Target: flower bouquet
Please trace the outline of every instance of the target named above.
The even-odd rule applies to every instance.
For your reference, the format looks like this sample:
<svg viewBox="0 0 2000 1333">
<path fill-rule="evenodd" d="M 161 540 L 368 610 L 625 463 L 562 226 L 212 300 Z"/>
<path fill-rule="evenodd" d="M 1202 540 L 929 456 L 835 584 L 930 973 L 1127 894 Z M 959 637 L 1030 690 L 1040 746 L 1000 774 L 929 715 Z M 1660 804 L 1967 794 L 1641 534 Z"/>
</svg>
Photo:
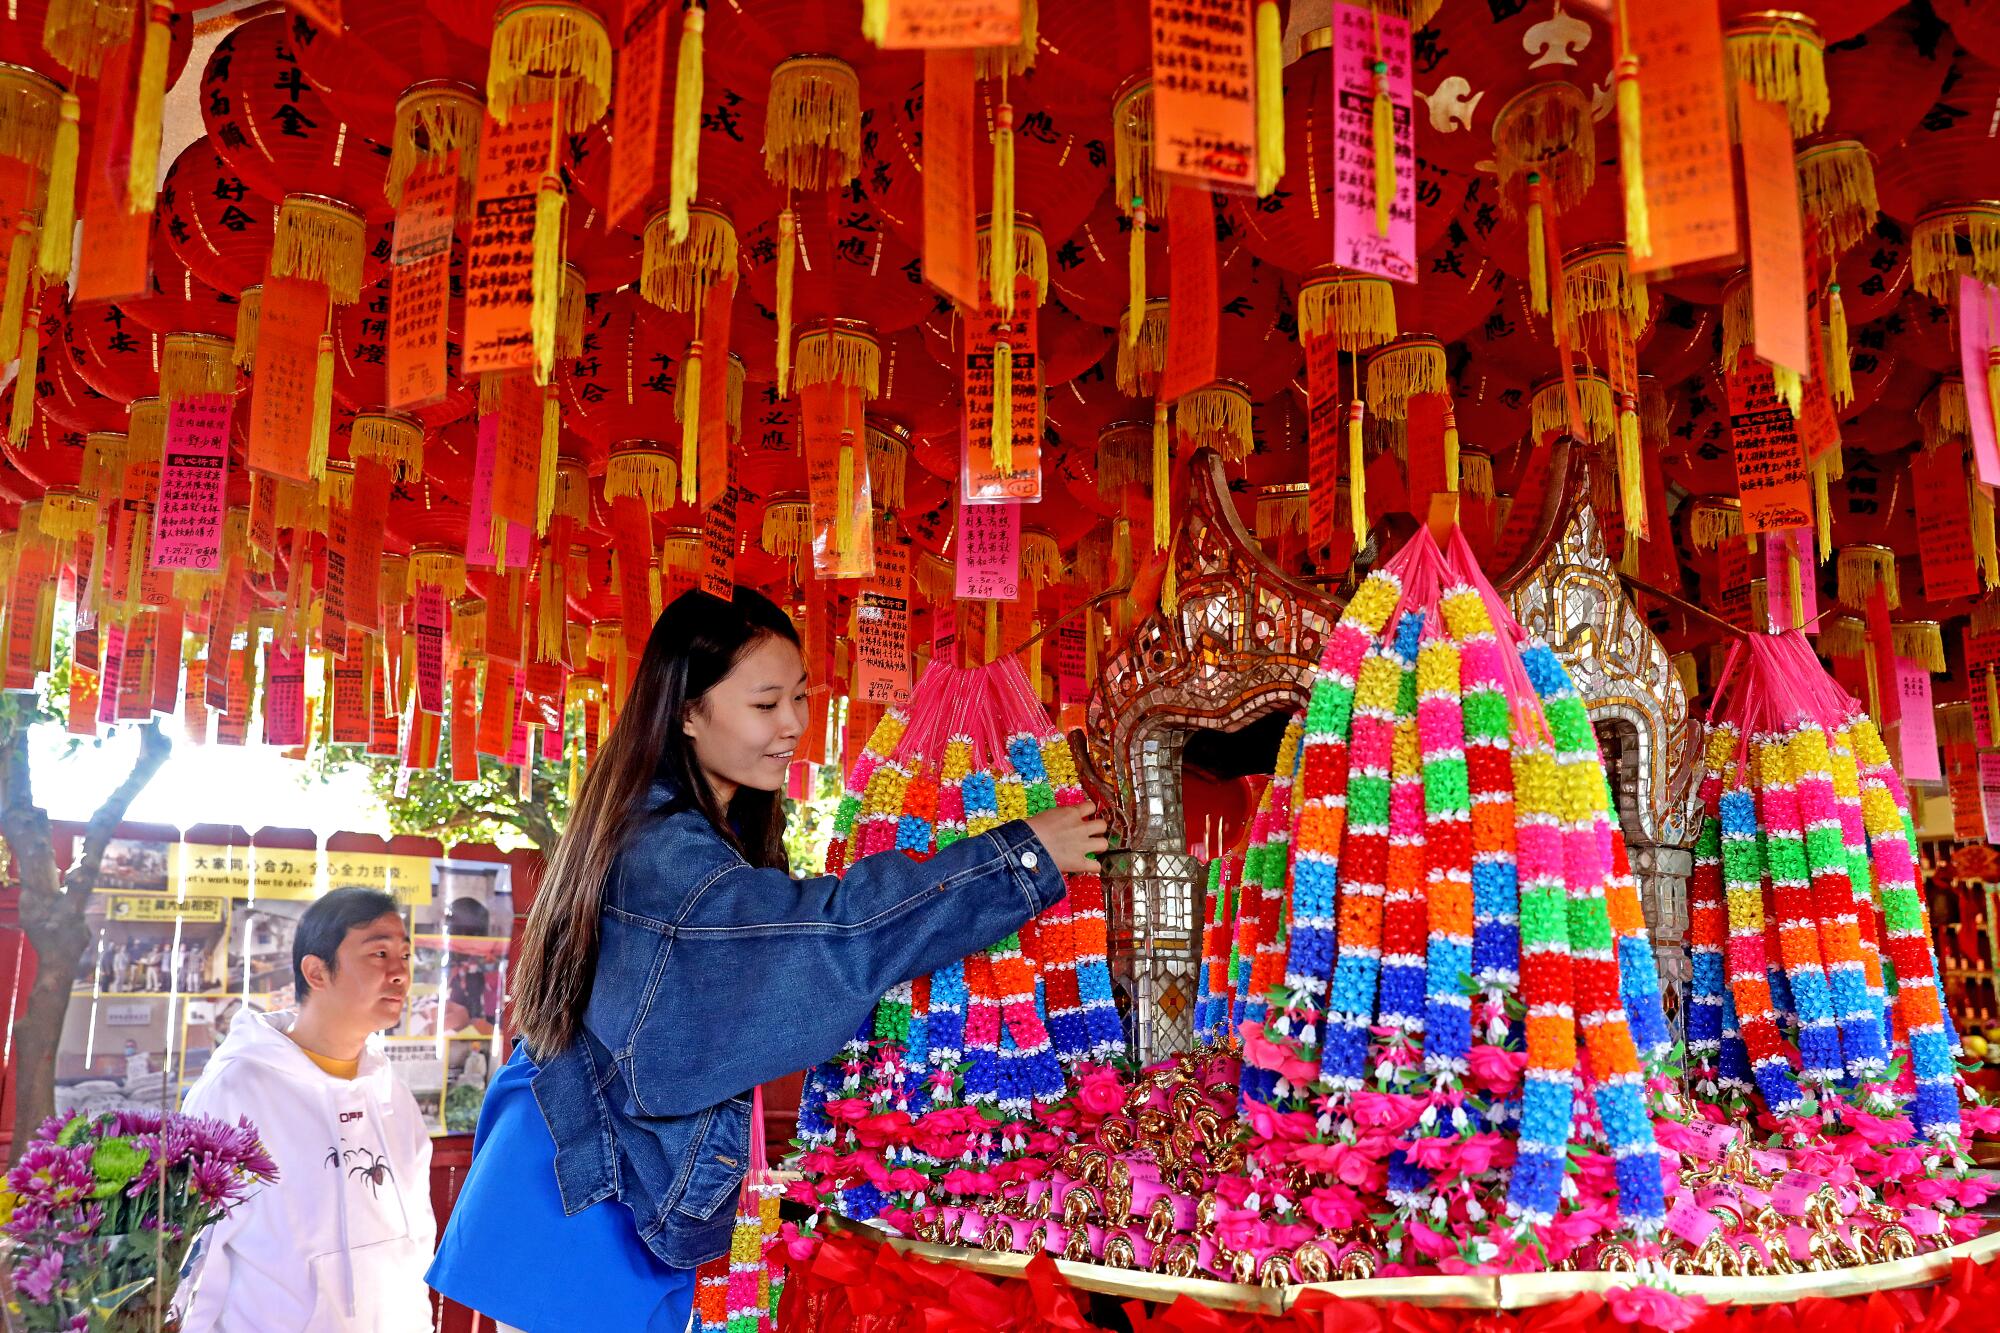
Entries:
<svg viewBox="0 0 2000 1333">
<path fill-rule="evenodd" d="M 123 1110 L 94 1117 L 51 1117 L 8 1173 L 1 1228 L 13 1241 L 7 1319 L 10 1330 L 104 1333 L 152 1328 L 155 1311 L 169 1309 L 187 1251 L 200 1233 L 243 1201 L 255 1186 L 275 1179 L 277 1170 L 247 1119 L 233 1126 L 213 1118 Z"/>
</svg>

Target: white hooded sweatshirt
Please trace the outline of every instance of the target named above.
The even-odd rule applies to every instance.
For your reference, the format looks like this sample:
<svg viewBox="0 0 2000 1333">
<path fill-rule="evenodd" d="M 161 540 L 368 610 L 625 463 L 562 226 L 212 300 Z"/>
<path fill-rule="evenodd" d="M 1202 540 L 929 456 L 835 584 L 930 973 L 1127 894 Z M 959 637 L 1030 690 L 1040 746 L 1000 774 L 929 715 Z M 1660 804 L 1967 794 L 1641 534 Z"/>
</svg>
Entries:
<svg viewBox="0 0 2000 1333">
<path fill-rule="evenodd" d="M 370 1039 L 353 1080 L 335 1078 L 321 1070 L 286 1034 L 297 1014 L 243 1011 L 187 1096 L 185 1111 L 233 1121 L 248 1116 L 279 1169 L 278 1181 L 262 1188 L 208 1232 L 177 1300 L 185 1306 L 184 1333 L 429 1333 L 433 1321 L 425 1276 L 437 1233 L 429 1195 L 430 1139 L 414 1097 L 394 1077 L 377 1039 Z"/>
</svg>

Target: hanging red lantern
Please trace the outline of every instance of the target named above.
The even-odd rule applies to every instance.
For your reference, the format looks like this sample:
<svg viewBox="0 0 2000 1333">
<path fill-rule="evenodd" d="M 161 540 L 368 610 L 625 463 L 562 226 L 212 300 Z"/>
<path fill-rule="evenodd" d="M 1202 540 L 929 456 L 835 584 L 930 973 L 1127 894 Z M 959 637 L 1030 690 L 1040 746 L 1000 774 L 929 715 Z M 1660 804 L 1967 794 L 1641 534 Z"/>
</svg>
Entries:
<svg viewBox="0 0 2000 1333">
<path fill-rule="evenodd" d="M 67 292 L 59 285 L 44 292 L 39 310 L 39 350 L 35 380 L 37 418 L 52 417 L 56 430 L 81 434 L 125 429 L 126 404 L 99 393 L 75 368 L 63 331 L 68 321 Z M 9 419 L 0 415 L 0 424 Z"/>
<path fill-rule="evenodd" d="M 1469 11 L 1452 10 L 1423 32 L 1424 55 L 1415 79 L 1419 141 L 1426 155 L 1452 171 L 1473 172 L 1493 154 L 1493 118 L 1509 99 L 1533 83 L 1555 80 L 1593 89 L 1609 80 L 1612 62 L 1610 26 L 1594 13 L 1523 5 L 1479 7 Z"/>
<path fill-rule="evenodd" d="M 1849 327 L 1878 319 L 1893 310 L 1909 283 L 1911 259 L 1908 226 L 1883 216 L 1877 220 L 1866 237 L 1838 259 L 1834 272 Z"/>
<path fill-rule="evenodd" d="M 94 389 L 126 405 L 138 398 L 154 396 L 158 391 L 159 335 L 123 311 L 115 302 L 96 301 L 71 304 L 62 332 L 75 368 Z"/>
<path fill-rule="evenodd" d="M 677 438 L 674 407 L 680 359 L 694 330 L 687 316 L 662 311 L 644 300 L 636 288 L 594 297 L 586 307 L 583 354 L 558 366 L 557 376 L 565 406 L 565 425 L 601 449 L 625 439 L 667 440 Z"/>
<path fill-rule="evenodd" d="M 1049 250 L 1050 291 L 1071 311 L 1091 324 L 1114 328 L 1129 306 L 1128 236 L 1131 224 L 1108 197 L 1096 207 L 1067 242 Z M 1249 282 L 1255 255 L 1237 238 L 1238 224 L 1225 213 L 1218 219 L 1218 299 L 1224 304 L 1242 294 Z M 1148 295 L 1163 296 L 1167 293 L 1168 255 L 1166 231 L 1157 218 L 1147 223 L 1146 270 Z"/>
<path fill-rule="evenodd" d="M 202 138 L 183 150 L 168 171 L 160 192 L 159 224 L 174 255 L 199 279 L 219 291 L 233 294 L 262 281 L 274 237 L 275 206 L 257 194 Z"/>
<path fill-rule="evenodd" d="M 937 299 L 923 280 L 921 259 L 892 233 L 885 218 L 864 199 L 833 191 L 795 206 L 797 254 L 793 271 L 792 321 L 795 332 L 832 317 L 863 320 L 879 332 L 895 332 L 915 326 L 932 308 Z M 780 259 L 780 218 L 770 217 L 741 234 L 740 247 L 751 292 L 761 304 L 777 308 Z"/>
<path fill-rule="evenodd" d="M 218 290 L 195 275 L 164 240 L 163 222 L 156 214 L 149 248 L 151 273 L 146 294 L 121 300 L 122 309 L 155 332 L 207 332 L 234 336 L 238 316 L 238 293 Z"/>
<path fill-rule="evenodd" d="M 1981 0 L 1934 0 L 1930 8 L 1936 17 L 1948 24 L 1953 38 L 1980 59 L 2000 68 L 2000 15 Z"/>
<path fill-rule="evenodd" d="M 1860 414 L 1879 402 L 1894 377 L 1901 360 L 1894 348 L 1891 332 L 1884 321 L 1876 321 L 1852 329 L 1848 341 L 1850 375 L 1854 397 L 1844 410 L 1849 415 Z"/>
<path fill-rule="evenodd" d="M 1961 360 L 1956 332 L 1949 308 L 1934 302 L 1916 291 L 1905 292 L 1896 312 L 1902 317 L 1902 330 L 1894 341 L 1894 348 L 1901 357 L 1936 373 L 1954 371 L 1960 368 Z"/>
<path fill-rule="evenodd" d="M 1906 6 L 1850 37 L 1838 38 L 1821 26 L 1829 41 L 1823 62 L 1831 107 L 1829 131 L 1862 141 L 1881 159 L 1890 155 L 1936 100 L 1951 66 L 1952 48 L 1918 6 Z"/>
<path fill-rule="evenodd" d="M 1693 303 L 1673 296 L 1655 297 L 1655 315 L 1639 344 L 1640 362 L 1646 372 L 1665 382 L 1682 380 L 1711 364 L 1719 354 L 1719 312 L 1716 306 Z"/>
<path fill-rule="evenodd" d="M 335 360 L 333 388 L 336 398 L 353 411 L 376 411 L 387 402 L 387 350 L 390 310 L 389 283 L 384 280 L 364 289 L 358 301 L 332 309 Z M 452 377 L 443 398 L 407 409 L 432 432 L 471 413 L 477 404 L 477 381 Z M 463 324 L 463 297 L 448 302 L 447 365 L 457 360 L 456 337 Z M 453 287 L 462 287 L 462 252 L 453 249 Z"/>
<path fill-rule="evenodd" d="M 382 145 L 393 142 L 397 102 L 409 88 L 428 80 L 447 79 L 474 87 L 483 85 L 488 62 L 483 43 L 470 43 L 439 22 L 427 5 L 366 4 L 344 7 L 339 32 L 322 29 L 302 13 L 288 14 L 284 36 L 306 77 L 332 110 L 355 130 Z"/>
<path fill-rule="evenodd" d="M 273 201 L 293 192 L 307 191 L 343 200 L 372 217 L 387 216 L 388 206 L 382 191 L 390 151 L 347 124 L 311 85 L 291 45 L 289 16 L 280 11 L 253 18 L 230 31 L 210 54 L 199 89 L 203 123 L 213 148 L 251 187 Z"/>
<path fill-rule="evenodd" d="M 2000 66 L 1990 65 L 1961 50 L 1955 55 L 1941 90 L 1895 150 L 1876 163 L 1877 192 L 1883 211 L 1902 221 L 1913 222 L 1926 207 L 1938 202 L 2000 198 L 2000 154 L 1992 153 L 1989 132 L 1992 107 L 2000 102 Z"/>
<path fill-rule="evenodd" d="M 1416 288 L 1399 288 L 1399 323 L 1414 329 L 1422 329 L 1447 342 L 1456 341 L 1484 323 L 1500 306 L 1507 279 L 1488 246 L 1475 242 L 1461 221 L 1454 220 L 1434 247 L 1419 256 Z"/>
<path fill-rule="evenodd" d="M 880 393 L 869 407 L 869 415 L 885 417 L 919 433 L 954 429 L 960 414 L 959 376 L 939 363 L 931 351 L 926 332 L 910 329 L 881 338 Z"/>
</svg>

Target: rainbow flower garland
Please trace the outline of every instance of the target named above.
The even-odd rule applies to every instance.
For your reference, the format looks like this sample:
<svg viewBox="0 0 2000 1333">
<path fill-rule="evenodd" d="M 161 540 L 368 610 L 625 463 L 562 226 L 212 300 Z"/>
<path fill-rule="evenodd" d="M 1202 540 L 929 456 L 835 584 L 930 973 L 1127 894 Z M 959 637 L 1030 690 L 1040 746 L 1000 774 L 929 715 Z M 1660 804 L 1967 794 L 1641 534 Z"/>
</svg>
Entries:
<svg viewBox="0 0 2000 1333">
<path fill-rule="evenodd" d="M 1424 972 L 1427 925 L 1425 882 L 1424 774 L 1415 713 L 1416 689 L 1415 654 L 1423 623 L 1422 613 L 1405 612 L 1399 621 L 1389 657 L 1399 675 L 1391 761 L 1388 851 L 1384 865 L 1379 1022 L 1417 1037 L 1424 1031 Z"/>
<path fill-rule="evenodd" d="M 1573 1110 L 1576 1043 L 1560 816 L 1561 785 L 1551 744 L 1545 736 L 1531 732 L 1517 740 L 1512 752 L 1517 817 L 1516 854 L 1520 885 L 1521 983 L 1527 1053 L 1517 1160 L 1509 1185 L 1509 1211 L 1531 1222 L 1550 1222 L 1558 1204 Z"/>
<path fill-rule="evenodd" d="M 1811 904 L 1847 1077 L 1863 1081 L 1879 1079 L 1888 1067 L 1880 1012 L 1868 988 L 1856 901 L 1849 877 L 1850 869 L 1828 739 L 1824 730 L 1813 724 L 1797 728 L 1786 741 L 1786 773 L 1798 797 L 1811 885 Z"/>
<path fill-rule="evenodd" d="M 1071 945 L 1090 1058 L 1105 1059 L 1124 1051 L 1124 1031 L 1114 1004 L 1108 961 L 1108 931 L 1100 873 L 1067 876 Z M 1041 740 L 1042 765 L 1057 806 L 1081 804 L 1085 798 L 1068 741 L 1053 732 Z"/>
<path fill-rule="evenodd" d="M 1764 859 L 1754 797 L 1749 788 L 1739 786 L 1722 792 L 1718 799 L 1726 906 L 1729 925 L 1728 984 L 1756 1087 L 1774 1113 L 1790 1114 L 1802 1101 L 1793 1070 L 1782 1047 L 1768 966 L 1763 893 Z M 1732 744 L 1738 743 L 1732 728 Z"/>
<path fill-rule="evenodd" d="M 1472 875 L 1471 803 L 1461 699 L 1461 654 L 1439 623 L 1432 622 L 1419 649 L 1416 668 L 1418 732 L 1422 755 L 1425 834 L 1428 853 L 1427 886 L 1428 935 L 1424 1029 L 1424 1062 L 1431 1074 L 1461 1076 L 1467 1072 L 1471 1005 L 1463 981 L 1472 971 L 1472 950 L 1475 921 Z"/>
<path fill-rule="evenodd" d="M 1724 953 L 1727 932 L 1723 887 L 1719 801 L 1735 733 L 1725 728 L 1711 733 L 1704 747 L 1704 764 L 1698 795 L 1703 815 L 1693 854 L 1693 866 L 1688 888 L 1689 927 L 1687 936 L 1691 958 L 1691 982 L 1686 1024 L 1686 1038 L 1690 1068 L 1713 1075 L 1721 1055 L 1724 1004 L 1727 993 Z"/>
<path fill-rule="evenodd" d="M 1848 870 L 1848 877 L 1865 982 L 1871 1008 L 1881 1029 L 1880 1039 L 1885 1050 L 1891 1045 L 1890 1011 L 1883 970 L 1883 956 L 1874 891 L 1874 880 L 1860 790 L 1859 773 L 1845 726 L 1831 733 L 1830 765 Z"/>
<path fill-rule="evenodd" d="M 1843 1070 L 1838 1030 L 1826 974 L 1819 955 L 1819 937 L 1813 910 L 1804 828 L 1799 797 L 1787 764 L 1787 734 L 1772 732 L 1751 738 L 1751 757 L 1759 800 L 1759 816 L 1764 832 L 1765 871 L 1770 887 L 1773 912 L 1767 927 L 1775 926 L 1780 959 L 1795 1013 L 1803 1076 L 1822 1086 L 1839 1078 Z"/>
<path fill-rule="evenodd" d="M 1500 645 L 1484 603 L 1475 589 L 1460 584 L 1447 591 L 1440 603 L 1448 626 L 1459 645 L 1463 722 L 1473 854 L 1473 978 L 1494 1005 L 1518 984 L 1520 946 L 1518 884 L 1515 860 L 1515 806 L 1510 757 L 1511 712 L 1504 685 Z"/>
<path fill-rule="evenodd" d="M 1225 869 L 1234 858 L 1221 854 L 1210 861 L 1206 889 L 1210 912 L 1204 931 L 1202 950 L 1196 985 L 1196 1004 L 1193 1025 L 1197 1042 L 1208 1042 L 1220 1039 L 1228 1030 L 1227 997 L 1217 988 L 1228 978 L 1228 954 L 1222 943 L 1225 923 L 1228 919 L 1233 885 L 1225 884 Z"/>
</svg>

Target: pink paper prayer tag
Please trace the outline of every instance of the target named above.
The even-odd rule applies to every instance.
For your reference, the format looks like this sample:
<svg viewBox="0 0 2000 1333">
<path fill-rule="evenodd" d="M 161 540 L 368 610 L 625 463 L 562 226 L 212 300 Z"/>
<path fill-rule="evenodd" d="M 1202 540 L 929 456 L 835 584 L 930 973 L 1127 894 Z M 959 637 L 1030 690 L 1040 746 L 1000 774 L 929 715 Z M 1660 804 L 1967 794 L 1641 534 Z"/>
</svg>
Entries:
<svg viewBox="0 0 2000 1333">
<path fill-rule="evenodd" d="M 1365 5 L 1337 3 L 1332 6 L 1334 69 L 1334 203 L 1335 263 L 1406 283 L 1417 281 L 1415 218 L 1416 159 L 1414 133 L 1410 35 L 1408 21 Z M 1372 122 L 1378 60 L 1384 65 L 1394 131 L 1395 183 L 1385 235 L 1377 226 L 1375 155 Z"/>
<path fill-rule="evenodd" d="M 220 553 L 225 507 L 231 398 L 226 395 L 198 395 L 177 400 L 170 408 L 160 474 L 159 495 L 153 518 L 152 568 L 216 572 L 220 567 Z"/>
<path fill-rule="evenodd" d="M 1012 601 L 1019 596 L 1020 552 L 1020 506 L 1013 504 L 966 505 L 961 501 L 957 504 L 955 596 L 968 599 Z"/>
<path fill-rule="evenodd" d="M 1987 376 L 1988 358 L 1996 338 L 2000 338 L 2000 290 L 1966 273 L 1960 277 L 1960 297 L 1957 315 L 1961 364 L 1977 479 L 1985 485 L 2000 485 L 2000 438 L 1997 438 Z"/>
<path fill-rule="evenodd" d="M 1666 1229 L 1692 1247 L 1700 1247 L 1720 1225 L 1719 1219 L 1703 1209 L 1693 1199 L 1682 1199 L 1669 1210 L 1665 1221 Z"/>
<path fill-rule="evenodd" d="M 1788 1217 L 1803 1217 L 1818 1185 L 1811 1177 L 1795 1172 L 1785 1177 L 1772 1193 L 1772 1206 Z"/>
</svg>

